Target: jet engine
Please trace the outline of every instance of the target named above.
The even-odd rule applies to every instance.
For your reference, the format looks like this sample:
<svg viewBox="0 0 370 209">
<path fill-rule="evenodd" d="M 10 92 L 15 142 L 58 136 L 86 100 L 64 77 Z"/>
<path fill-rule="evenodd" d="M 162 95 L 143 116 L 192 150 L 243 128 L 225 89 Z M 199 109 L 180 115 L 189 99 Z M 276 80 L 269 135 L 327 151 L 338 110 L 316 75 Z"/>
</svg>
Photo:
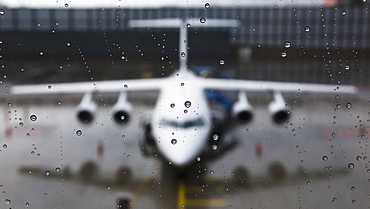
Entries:
<svg viewBox="0 0 370 209">
<path fill-rule="evenodd" d="M 281 94 L 277 92 L 275 92 L 274 95 L 274 99 L 269 105 L 269 112 L 271 116 L 273 121 L 277 124 L 281 124 L 285 122 L 289 119 L 290 115 L 290 111 L 289 110 L 286 106 L 286 104 Z"/>
<path fill-rule="evenodd" d="M 232 114 L 233 118 L 235 118 L 238 123 L 243 124 L 249 123 L 253 118 L 253 109 L 251 105 L 249 103 L 247 99 L 247 97 L 244 92 L 239 92 L 238 96 L 238 100 L 234 105 L 232 110 Z"/>
<path fill-rule="evenodd" d="M 132 110 L 132 105 L 131 103 L 127 101 L 127 93 L 125 92 L 121 92 L 116 103 L 112 108 L 112 117 L 115 122 L 120 125 L 124 125 L 128 123 L 130 119 L 130 115 Z"/>
<path fill-rule="evenodd" d="M 81 103 L 77 106 L 77 117 L 80 122 L 88 124 L 92 122 L 94 118 L 95 114 L 97 110 L 97 105 L 92 99 L 92 93 L 86 93 L 82 99 Z"/>
</svg>

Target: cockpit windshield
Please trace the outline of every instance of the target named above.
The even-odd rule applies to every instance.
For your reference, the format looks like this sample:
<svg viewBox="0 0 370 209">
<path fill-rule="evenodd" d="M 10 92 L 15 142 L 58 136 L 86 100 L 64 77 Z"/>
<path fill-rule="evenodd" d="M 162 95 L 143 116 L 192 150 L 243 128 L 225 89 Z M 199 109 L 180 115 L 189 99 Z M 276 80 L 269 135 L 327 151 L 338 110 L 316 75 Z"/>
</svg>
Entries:
<svg viewBox="0 0 370 209">
<path fill-rule="evenodd" d="M 184 122 L 180 122 L 171 120 L 163 119 L 160 124 L 162 126 L 167 126 L 177 128 L 182 128 L 186 129 L 194 127 L 199 127 L 204 125 L 204 121 L 200 117 L 193 120 L 188 120 Z"/>
</svg>

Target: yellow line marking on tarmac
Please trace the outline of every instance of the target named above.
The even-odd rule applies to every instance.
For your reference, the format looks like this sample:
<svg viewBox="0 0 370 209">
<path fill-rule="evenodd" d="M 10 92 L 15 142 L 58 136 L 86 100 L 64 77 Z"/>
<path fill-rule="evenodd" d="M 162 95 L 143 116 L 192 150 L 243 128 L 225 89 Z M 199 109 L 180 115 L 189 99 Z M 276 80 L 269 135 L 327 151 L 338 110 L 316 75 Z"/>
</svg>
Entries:
<svg viewBox="0 0 370 209">
<path fill-rule="evenodd" d="M 187 207 L 226 207 L 227 203 L 225 199 L 187 199 L 186 204 Z"/>
<path fill-rule="evenodd" d="M 204 192 L 204 188 L 201 186 L 192 185 L 192 186 L 187 185 L 186 188 L 186 192 L 189 193 L 200 193 Z"/>
<path fill-rule="evenodd" d="M 140 184 L 140 185 L 135 191 L 131 199 L 132 205 L 132 206 L 130 207 L 135 208 L 135 206 L 140 196 L 142 196 L 142 195 L 151 182 L 155 179 L 154 176 L 152 176 L 148 178 Z"/>
<path fill-rule="evenodd" d="M 184 209 L 186 204 L 186 190 L 185 183 L 183 179 L 180 179 L 178 187 L 178 209 Z"/>
</svg>

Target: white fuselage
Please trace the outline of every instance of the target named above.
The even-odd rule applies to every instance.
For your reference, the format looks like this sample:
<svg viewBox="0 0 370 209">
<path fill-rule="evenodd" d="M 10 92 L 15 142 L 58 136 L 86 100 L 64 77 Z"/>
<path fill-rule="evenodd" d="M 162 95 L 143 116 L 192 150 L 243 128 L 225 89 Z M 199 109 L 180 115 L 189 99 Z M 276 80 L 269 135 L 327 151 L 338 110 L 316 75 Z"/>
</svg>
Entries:
<svg viewBox="0 0 370 209">
<path fill-rule="evenodd" d="M 182 166 L 195 161 L 205 147 L 211 130 L 211 114 L 208 103 L 202 88 L 198 88 L 199 78 L 191 72 L 186 70 L 183 70 L 169 77 L 165 82 L 168 83 L 161 91 L 154 109 L 151 121 L 152 131 L 156 146 L 163 157 L 175 166 Z"/>
</svg>

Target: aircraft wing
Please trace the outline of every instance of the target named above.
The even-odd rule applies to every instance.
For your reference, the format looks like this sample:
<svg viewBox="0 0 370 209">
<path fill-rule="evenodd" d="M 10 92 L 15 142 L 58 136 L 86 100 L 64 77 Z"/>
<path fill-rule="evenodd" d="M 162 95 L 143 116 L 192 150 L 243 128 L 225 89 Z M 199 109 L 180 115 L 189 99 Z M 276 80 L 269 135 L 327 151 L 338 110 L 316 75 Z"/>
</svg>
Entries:
<svg viewBox="0 0 370 209">
<path fill-rule="evenodd" d="M 204 89 L 215 90 L 230 90 L 235 91 L 258 92 L 264 92 L 269 91 L 273 92 L 296 93 L 348 93 L 357 93 L 358 89 L 354 86 L 342 85 L 316 84 L 300 83 L 276 82 L 264 81 L 240 80 L 232 79 L 215 79 L 205 78 L 204 82 L 200 82 Z"/>
<path fill-rule="evenodd" d="M 11 88 L 11 94 L 54 94 L 75 93 L 98 92 L 109 92 L 132 91 L 153 91 L 162 89 L 163 80 L 165 80 L 161 78 L 156 79 L 137 79 L 127 80 L 105 81 L 97 81 L 85 82 L 67 83 L 47 84 L 25 85 L 16 85 Z"/>
</svg>

